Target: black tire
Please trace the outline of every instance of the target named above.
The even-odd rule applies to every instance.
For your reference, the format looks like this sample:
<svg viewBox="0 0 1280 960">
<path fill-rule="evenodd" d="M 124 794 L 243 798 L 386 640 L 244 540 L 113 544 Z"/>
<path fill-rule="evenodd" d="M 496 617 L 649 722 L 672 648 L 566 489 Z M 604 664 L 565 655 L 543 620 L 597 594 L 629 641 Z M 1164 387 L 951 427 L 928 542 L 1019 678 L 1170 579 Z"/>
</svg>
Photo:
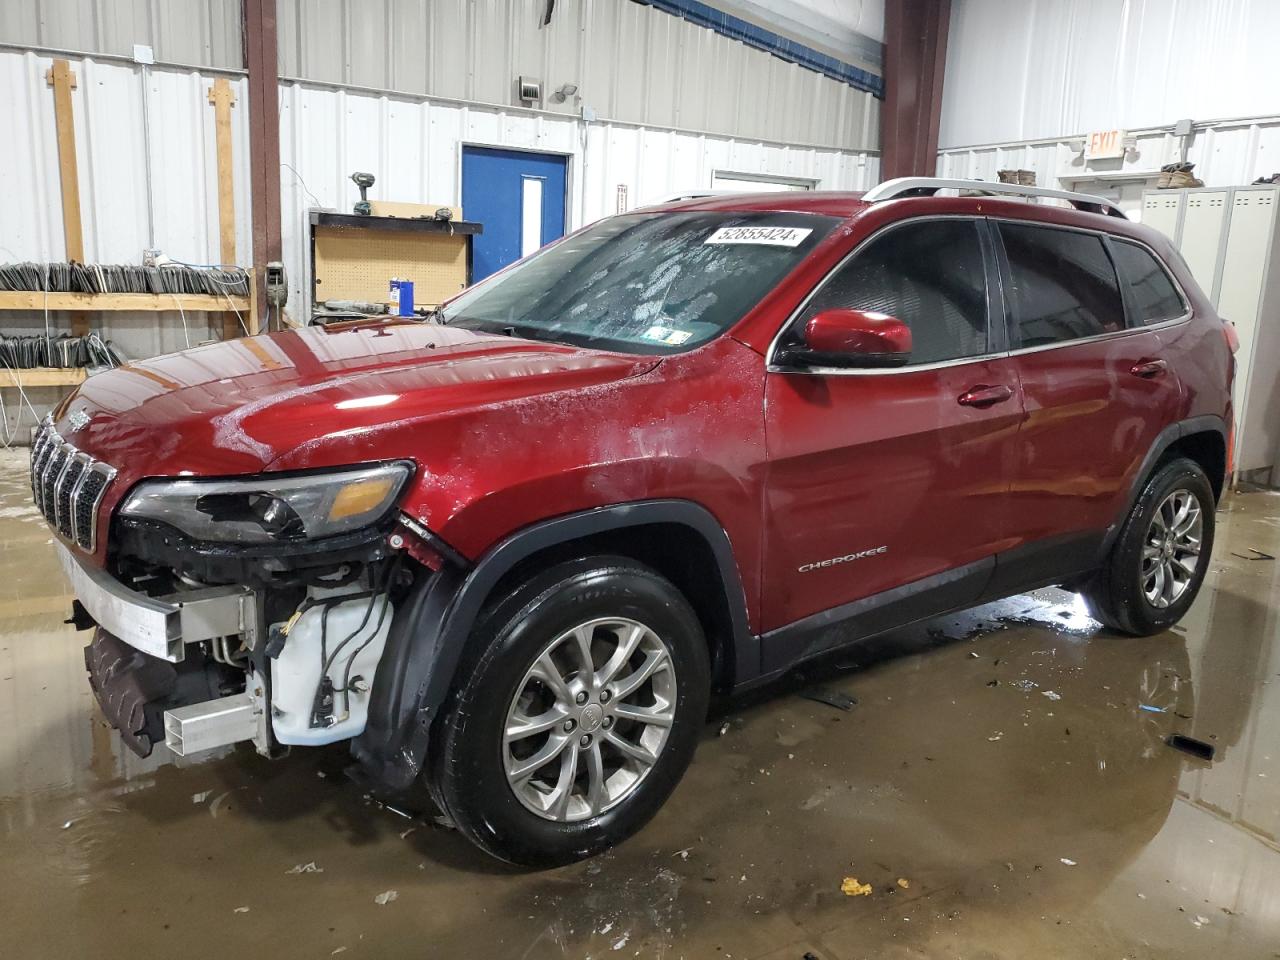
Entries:
<svg viewBox="0 0 1280 960">
<path fill-rule="evenodd" d="M 1203 469 L 1191 459 L 1179 458 L 1163 464 L 1150 477 L 1125 521 L 1103 567 L 1082 592 L 1092 615 L 1112 630 L 1136 636 L 1146 636 L 1164 631 L 1180 620 L 1196 597 L 1207 569 L 1214 541 L 1215 499 L 1210 483 Z M 1143 588 L 1143 550 L 1157 512 L 1168 497 L 1180 489 L 1191 493 L 1200 506 L 1202 526 L 1199 553 L 1195 560 L 1195 568 L 1181 593 L 1166 606 L 1158 607 L 1149 600 Z"/>
<path fill-rule="evenodd" d="M 627 838 L 644 826 L 666 801 L 690 763 L 706 717 L 710 670 L 707 644 L 698 619 L 685 597 L 665 578 L 632 560 L 616 557 L 594 557 L 563 563 L 533 576 L 491 606 L 479 620 L 460 668 L 458 681 L 441 716 L 433 739 L 430 772 L 432 793 L 462 834 L 494 857 L 521 866 L 550 867 L 585 859 Z M 503 734 L 509 708 L 528 671 L 548 643 L 577 626 L 597 618 L 622 616 L 648 626 L 665 643 L 676 681 L 674 716 L 655 762 L 632 790 L 598 815 L 566 822 L 547 819 L 526 808 L 507 779 Z"/>
</svg>

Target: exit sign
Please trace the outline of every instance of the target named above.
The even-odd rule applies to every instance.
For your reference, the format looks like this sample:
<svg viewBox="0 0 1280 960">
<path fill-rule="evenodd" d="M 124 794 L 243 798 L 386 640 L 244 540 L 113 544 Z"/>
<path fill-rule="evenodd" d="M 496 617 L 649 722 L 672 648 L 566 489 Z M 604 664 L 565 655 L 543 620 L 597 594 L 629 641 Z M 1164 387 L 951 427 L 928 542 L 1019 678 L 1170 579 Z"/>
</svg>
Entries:
<svg viewBox="0 0 1280 960">
<path fill-rule="evenodd" d="M 1125 131 L 1117 129 L 1105 131 L 1096 131 L 1089 134 L 1086 142 L 1085 159 L 1107 159 L 1124 157 L 1124 141 L 1127 135 Z"/>
</svg>

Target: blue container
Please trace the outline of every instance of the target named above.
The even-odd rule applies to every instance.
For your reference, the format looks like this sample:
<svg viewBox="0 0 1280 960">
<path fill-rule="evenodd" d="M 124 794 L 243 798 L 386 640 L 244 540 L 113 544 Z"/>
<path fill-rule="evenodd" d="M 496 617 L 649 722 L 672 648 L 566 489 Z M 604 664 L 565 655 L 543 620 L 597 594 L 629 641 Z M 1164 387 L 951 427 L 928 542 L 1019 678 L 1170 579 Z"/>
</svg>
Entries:
<svg viewBox="0 0 1280 960">
<path fill-rule="evenodd" d="M 393 278 L 390 282 L 390 300 L 393 306 L 397 307 L 394 314 L 403 317 L 409 317 L 414 315 L 414 281 Z"/>
</svg>

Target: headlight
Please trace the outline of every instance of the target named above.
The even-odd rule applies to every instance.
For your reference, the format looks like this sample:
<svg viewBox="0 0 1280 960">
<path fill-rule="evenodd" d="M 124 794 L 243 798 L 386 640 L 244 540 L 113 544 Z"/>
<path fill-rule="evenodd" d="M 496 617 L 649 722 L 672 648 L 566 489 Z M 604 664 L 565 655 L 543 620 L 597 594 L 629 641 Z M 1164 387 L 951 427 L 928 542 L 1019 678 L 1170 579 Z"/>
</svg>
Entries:
<svg viewBox="0 0 1280 960">
<path fill-rule="evenodd" d="M 409 463 L 395 462 L 373 466 L 301 475 L 274 476 L 267 474 L 246 479 L 149 481 L 142 484 L 127 498 L 120 511 L 123 516 L 161 521 L 198 540 L 245 543 L 312 540 L 352 531 L 376 523 L 391 510 L 413 469 Z"/>
</svg>

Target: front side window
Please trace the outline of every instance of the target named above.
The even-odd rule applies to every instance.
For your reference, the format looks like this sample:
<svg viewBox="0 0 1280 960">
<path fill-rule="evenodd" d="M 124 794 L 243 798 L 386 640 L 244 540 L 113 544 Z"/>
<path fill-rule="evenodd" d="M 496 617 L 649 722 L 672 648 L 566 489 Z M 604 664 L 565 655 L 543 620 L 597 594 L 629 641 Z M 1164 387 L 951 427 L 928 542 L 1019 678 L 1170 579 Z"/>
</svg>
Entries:
<svg viewBox="0 0 1280 960">
<path fill-rule="evenodd" d="M 1023 347 L 1039 346 L 1099 335 L 1124 329 L 1125 313 L 1115 271 L 1101 238 L 1093 234 L 1022 224 L 1000 223 L 999 228 L 1011 272 L 1018 344 Z"/>
<path fill-rule="evenodd" d="M 914 222 L 892 228 L 872 240 L 827 281 L 814 295 L 792 331 L 796 336 L 808 318 L 823 310 L 838 308 L 879 312 L 895 317 L 911 328 L 912 338 L 911 364 L 930 363 L 982 355 L 988 351 L 988 318 L 985 267 L 976 221 L 939 219 Z"/>
<path fill-rule="evenodd" d="M 828 217 L 784 212 L 629 214 L 606 219 L 537 253 L 453 300 L 442 310 L 441 322 L 466 328 L 509 333 L 523 337 L 640 354 L 663 354 L 683 351 L 710 340 L 735 324 L 826 237 L 838 220 Z"/>
<path fill-rule="evenodd" d="M 1180 318 L 1186 313 L 1187 307 L 1166 271 L 1151 253 L 1139 245 L 1113 238 L 1111 246 L 1119 274 L 1131 290 L 1131 301 L 1135 314 L 1133 321 L 1137 326 Z"/>
</svg>

